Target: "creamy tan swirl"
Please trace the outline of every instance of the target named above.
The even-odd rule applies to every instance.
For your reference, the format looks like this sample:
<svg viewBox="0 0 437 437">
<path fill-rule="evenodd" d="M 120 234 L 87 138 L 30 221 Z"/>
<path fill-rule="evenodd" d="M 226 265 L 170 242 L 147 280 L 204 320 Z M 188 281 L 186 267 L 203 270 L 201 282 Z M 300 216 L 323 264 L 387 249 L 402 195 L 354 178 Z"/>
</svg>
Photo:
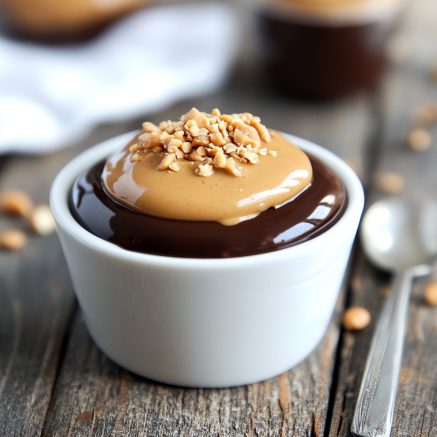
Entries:
<svg viewBox="0 0 437 437">
<path fill-rule="evenodd" d="M 131 153 L 128 148 L 137 141 L 137 136 L 131 142 L 111 156 L 108 160 L 102 176 L 105 189 L 113 199 L 138 212 L 163 218 L 193 221 L 215 221 L 227 225 L 234 225 L 240 222 L 254 217 L 268 208 L 281 205 L 293 198 L 309 186 L 312 179 L 312 169 L 310 161 L 304 152 L 279 133 L 271 131 L 272 139 L 268 144 L 268 148 L 277 152 L 277 156 L 266 155 L 255 165 L 249 163 L 239 164 L 242 172 L 242 177 L 236 177 L 221 169 L 214 169 L 214 176 L 206 178 L 197 176 L 194 171 L 200 163 L 183 160 L 178 161 L 181 168 L 177 173 L 156 170 L 164 155 L 163 153 L 148 153 L 140 162 L 131 162 Z"/>
</svg>

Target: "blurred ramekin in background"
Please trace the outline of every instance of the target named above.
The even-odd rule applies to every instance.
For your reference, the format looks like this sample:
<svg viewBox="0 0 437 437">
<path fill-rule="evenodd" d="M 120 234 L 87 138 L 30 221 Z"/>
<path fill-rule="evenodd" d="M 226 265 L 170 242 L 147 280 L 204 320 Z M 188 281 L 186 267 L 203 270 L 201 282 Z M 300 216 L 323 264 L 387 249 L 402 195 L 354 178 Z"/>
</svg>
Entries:
<svg viewBox="0 0 437 437">
<path fill-rule="evenodd" d="M 302 97 L 320 99 L 338 98 L 355 92 L 361 89 L 371 88 L 377 85 L 387 63 L 387 45 L 404 6 L 405 0 L 246 0 L 246 5 L 254 11 L 259 37 L 259 54 L 269 82 L 281 91 Z"/>
<path fill-rule="evenodd" d="M 92 37 L 112 21 L 147 4 L 149 0 L 3 0 L 3 6 L 9 25 L 16 34 L 28 38 L 51 42 L 67 42 L 81 40 Z"/>
</svg>

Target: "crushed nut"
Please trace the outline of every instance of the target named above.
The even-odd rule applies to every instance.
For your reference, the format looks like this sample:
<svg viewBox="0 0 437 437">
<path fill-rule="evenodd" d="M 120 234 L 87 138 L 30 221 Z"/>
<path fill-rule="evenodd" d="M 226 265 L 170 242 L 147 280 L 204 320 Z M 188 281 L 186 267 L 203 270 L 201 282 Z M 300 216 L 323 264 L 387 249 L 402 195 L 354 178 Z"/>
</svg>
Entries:
<svg viewBox="0 0 437 437">
<path fill-rule="evenodd" d="M 209 176 L 213 173 L 213 166 L 207 163 L 203 165 L 201 164 L 195 172 L 200 176 L 208 177 Z"/>
<path fill-rule="evenodd" d="M 213 164 L 214 166 L 218 168 L 225 168 L 227 160 L 226 155 L 225 157 L 224 153 L 219 153 L 214 157 Z"/>
<path fill-rule="evenodd" d="M 224 168 L 226 170 L 231 174 L 235 176 L 241 176 L 241 173 L 238 168 L 237 170 L 236 164 L 233 158 L 228 158 L 226 162 L 226 164 Z"/>
<path fill-rule="evenodd" d="M 270 150 L 269 149 L 268 154 L 274 157 L 278 156 L 277 155 L 277 151 L 274 151 Z"/>
<path fill-rule="evenodd" d="M 177 162 L 173 162 L 173 163 L 169 165 L 169 169 L 170 169 L 176 172 L 180 170 L 180 166 Z"/>
<path fill-rule="evenodd" d="M 157 126 L 152 123 L 148 122 L 144 122 L 142 126 L 143 126 L 143 131 L 147 133 L 155 132 L 159 132 L 161 130 Z"/>
<path fill-rule="evenodd" d="M 247 160 L 249 162 L 253 164 L 257 164 L 259 162 L 259 158 L 257 154 L 252 152 L 244 151 L 242 153 L 243 158 Z"/>
<path fill-rule="evenodd" d="M 432 143 L 432 139 L 431 135 L 427 130 L 419 128 L 411 130 L 408 136 L 407 141 L 409 147 L 414 151 L 420 152 L 429 149 Z"/>
<path fill-rule="evenodd" d="M 426 303 L 431 306 L 436 306 L 437 304 L 437 282 L 431 282 L 426 285 L 424 294 L 424 298 Z"/>
<path fill-rule="evenodd" d="M 12 190 L 3 192 L 0 198 L 0 208 L 4 211 L 11 214 L 23 216 L 28 216 L 33 207 L 33 203 L 29 197 L 25 192 L 18 190 Z"/>
<path fill-rule="evenodd" d="M 200 176 L 210 176 L 213 172 L 213 166 L 222 169 L 235 176 L 241 176 L 241 168 L 237 168 L 237 162 L 255 164 L 259 162 L 260 156 L 271 155 L 276 157 L 276 151 L 267 151 L 267 148 L 260 148 L 262 142 L 266 143 L 271 141 L 270 131 L 261 123 L 260 118 L 248 113 L 227 115 L 222 115 L 218 109 L 214 109 L 211 114 L 204 113 L 193 108 L 176 122 L 164 121 L 157 126 L 148 122 L 143 123 L 143 131 L 138 137 L 138 143 L 131 146 L 129 150 L 132 154 L 130 160 L 134 163 L 142 160 L 146 151 L 157 153 L 165 152 L 165 156 L 156 169 L 161 170 L 180 171 L 180 166 L 175 164 L 176 160 L 183 159 L 191 161 L 205 162 L 196 169 L 196 173 Z"/>
<path fill-rule="evenodd" d="M 166 155 L 158 166 L 157 169 L 161 171 L 167 170 L 171 164 L 175 161 L 176 157 L 177 156 L 173 153 L 169 153 L 171 154 Z"/>
<path fill-rule="evenodd" d="M 132 153 L 136 153 L 139 149 L 140 148 L 138 144 L 133 144 L 135 145 L 130 146 L 129 151 Z"/>
<path fill-rule="evenodd" d="M 431 101 L 425 101 L 419 106 L 414 110 L 414 119 L 417 125 L 428 125 L 437 122 L 437 102 Z"/>
<path fill-rule="evenodd" d="M 47 235 L 54 231 L 55 227 L 53 215 L 51 210 L 48 205 L 39 205 L 34 208 L 31 213 L 29 217 L 29 225 L 32 230 L 37 233 L 41 235 Z"/>
<path fill-rule="evenodd" d="M 225 152 L 229 154 L 237 150 L 237 146 L 236 145 L 232 143 L 228 143 L 224 148 Z"/>
<path fill-rule="evenodd" d="M 262 141 L 266 142 L 270 142 L 271 138 L 270 133 L 266 127 L 260 123 L 260 121 L 259 117 L 256 117 L 251 120 L 251 126 L 253 126 L 257 131 Z"/>
<path fill-rule="evenodd" d="M 26 245 L 27 239 L 26 235 L 21 230 L 15 229 L 10 229 L 0 234 L 0 247 L 9 250 L 16 250 L 20 249 Z"/>
<path fill-rule="evenodd" d="M 192 147 L 207 146 L 209 143 L 210 142 L 208 136 L 204 135 L 202 135 L 193 139 L 192 144 L 191 142 Z"/>
<path fill-rule="evenodd" d="M 363 329 L 370 323 L 371 317 L 369 311 L 363 307 L 355 306 L 356 307 L 351 307 L 346 310 L 343 315 L 342 322 L 345 329 L 355 331 Z"/>
<path fill-rule="evenodd" d="M 405 184 L 405 179 L 401 174 L 393 172 L 381 173 L 377 178 L 377 185 L 380 190 L 386 193 L 391 194 L 398 194 L 402 192 L 404 188 Z"/>
<path fill-rule="evenodd" d="M 182 146 L 182 151 L 185 153 L 190 153 L 192 149 L 192 143 L 188 142 L 184 142 Z"/>
<path fill-rule="evenodd" d="M 183 151 L 181 150 L 176 150 L 175 152 L 177 160 L 178 159 L 183 159 L 185 155 Z"/>
<path fill-rule="evenodd" d="M 203 157 L 198 154 L 196 149 L 188 155 L 188 159 L 192 161 L 202 161 L 203 159 Z"/>
<path fill-rule="evenodd" d="M 207 153 L 205 148 L 204 146 L 200 146 L 201 147 L 198 147 L 196 152 L 198 152 L 196 153 L 202 157 L 206 156 Z"/>
<path fill-rule="evenodd" d="M 131 158 L 131 162 L 140 162 L 142 159 L 141 155 L 137 154 L 134 154 Z"/>
</svg>

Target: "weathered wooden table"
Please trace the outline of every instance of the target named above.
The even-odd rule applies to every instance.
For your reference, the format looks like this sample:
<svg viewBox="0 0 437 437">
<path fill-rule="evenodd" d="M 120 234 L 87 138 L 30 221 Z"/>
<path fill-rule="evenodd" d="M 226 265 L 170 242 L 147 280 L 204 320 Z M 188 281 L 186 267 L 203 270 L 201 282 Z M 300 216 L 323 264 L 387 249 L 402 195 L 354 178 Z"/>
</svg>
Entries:
<svg viewBox="0 0 437 437">
<path fill-rule="evenodd" d="M 342 310 L 352 304 L 366 306 L 376 319 L 390 277 L 370 266 L 356 244 L 335 314 L 326 335 L 318 347 L 304 362 L 276 378 L 248 386 L 225 389 L 186 389 L 159 384 L 136 376 L 114 364 L 100 352 L 89 337 L 76 303 L 57 235 L 45 238 L 33 236 L 23 251 L 12 253 L 0 252 L 0 436 L 195 436 L 200 435 L 243 436 L 349 436 L 352 415 L 374 324 L 359 333 L 342 332 L 339 321 Z M 435 0 L 417 0 L 411 6 L 399 33 L 410 48 L 404 61 L 393 65 L 379 90 L 372 94 L 363 94 L 335 103 L 310 103 L 293 100 L 266 92 L 251 65 L 240 66 L 228 86 L 220 94 L 181 103 L 151 118 L 154 122 L 164 119 L 174 119 L 193 105 L 205 111 L 219 106 L 224 112 L 243 112 L 248 110 L 260 116 L 265 124 L 273 128 L 301 136 L 327 147 L 353 164 L 366 189 L 368 204 L 382 196 L 375 183 L 377 175 L 386 171 L 401 172 L 407 181 L 405 191 L 437 196 L 437 144 L 421 154 L 406 149 L 405 137 L 411 125 L 411 111 L 424 100 L 437 98 L 437 85 L 429 77 L 430 66 L 437 63 L 437 5 Z M 426 306 L 422 297 L 425 280 L 415 282 L 410 309 L 405 351 L 392 436 L 437 436 L 437 309 Z M 0 189 L 20 188 L 28 192 L 36 202 L 47 202 L 50 185 L 55 175 L 66 162 L 86 148 L 106 138 L 137 128 L 142 119 L 126 123 L 100 127 L 82 143 L 45 157 L 10 156 L 1 159 Z M 0 230 L 23 223 L 3 215 L 0 219 Z M 430 130 L 437 139 L 437 128 Z M 405 46 L 398 41 L 397 50 Z"/>
</svg>

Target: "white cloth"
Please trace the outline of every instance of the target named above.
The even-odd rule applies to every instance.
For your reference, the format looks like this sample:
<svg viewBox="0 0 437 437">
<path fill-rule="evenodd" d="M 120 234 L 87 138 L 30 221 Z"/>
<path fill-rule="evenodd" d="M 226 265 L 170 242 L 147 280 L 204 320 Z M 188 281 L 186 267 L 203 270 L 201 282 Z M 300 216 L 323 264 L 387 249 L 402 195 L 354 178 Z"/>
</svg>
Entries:
<svg viewBox="0 0 437 437">
<path fill-rule="evenodd" d="M 202 95 L 216 90 L 223 84 L 236 52 L 238 37 L 238 28 L 234 12 L 223 3 L 201 3 L 155 7 L 142 10 L 116 23 L 97 39 L 80 45 L 58 47 L 29 44 L 0 37 L 0 153 L 45 153 L 68 145 L 87 135 L 92 128 L 100 122 L 119 121 L 156 112 L 180 99 Z"/>
</svg>

